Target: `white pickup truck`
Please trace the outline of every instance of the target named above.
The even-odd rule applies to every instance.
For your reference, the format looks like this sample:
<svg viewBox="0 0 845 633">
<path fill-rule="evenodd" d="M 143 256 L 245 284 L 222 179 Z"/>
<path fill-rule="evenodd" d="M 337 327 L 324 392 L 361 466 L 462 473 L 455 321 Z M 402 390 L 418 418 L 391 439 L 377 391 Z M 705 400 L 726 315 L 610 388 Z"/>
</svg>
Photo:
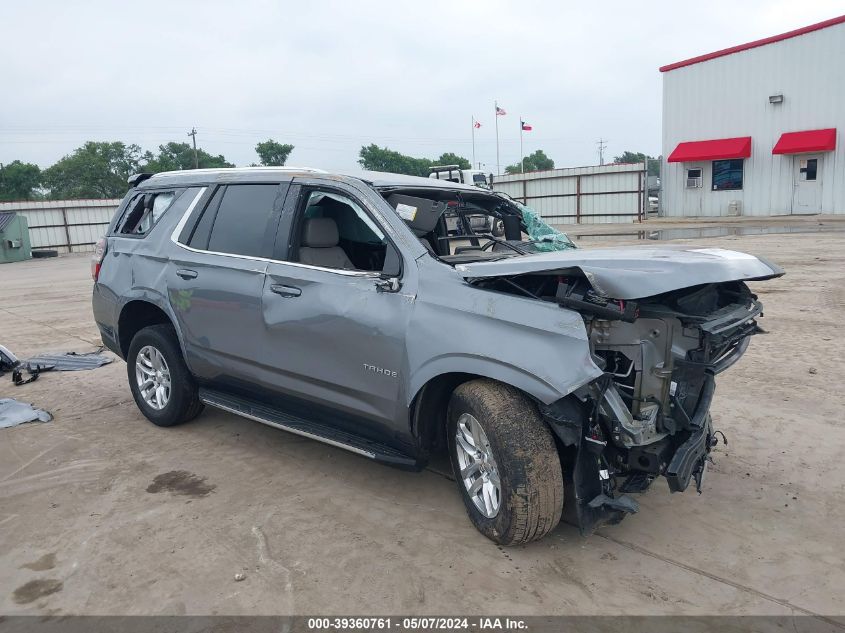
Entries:
<svg viewBox="0 0 845 633">
<path fill-rule="evenodd" d="M 462 219 L 456 212 L 446 211 L 445 218 L 449 235 L 461 235 L 471 232 L 465 223 L 468 223 L 472 231 L 478 233 L 488 233 L 498 237 L 505 233 L 501 223 L 490 216 L 479 214 L 466 214 L 466 220 Z M 478 169 L 461 169 L 459 165 L 431 166 L 429 178 L 470 185 L 486 189 L 492 189 L 492 174 L 488 175 Z"/>
</svg>

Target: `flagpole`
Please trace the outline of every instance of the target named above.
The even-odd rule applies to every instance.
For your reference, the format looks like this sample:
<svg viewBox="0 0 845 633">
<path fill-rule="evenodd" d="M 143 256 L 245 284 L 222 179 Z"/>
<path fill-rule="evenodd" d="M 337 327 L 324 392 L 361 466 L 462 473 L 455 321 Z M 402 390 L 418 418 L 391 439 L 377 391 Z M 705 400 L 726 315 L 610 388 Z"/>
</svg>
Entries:
<svg viewBox="0 0 845 633">
<path fill-rule="evenodd" d="M 494 101 L 494 113 L 496 137 L 496 145 L 497 167 L 497 176 L 501 174 L 500 163 L 499 145 L 498 122 L 498 106 L 496 101 Z"/>
<path fill-rule="evenodd" d="M 472 136 L 472 165 L 475 169 L 475 160 L 476 156 L 475 151 L 475 139 L 474 135 L 475 125 L 475 120 L 473 115 L 472 118 L 471 124 Z"/>
<path fill-rule="evenodd" d="M 520 123 L 519 121 L 520 129 L 520 145 L 521 167 L 521 173 L 525 174 L 524 165 L 523 139 L 523 122 L 520 116 Z"/>
</svg>

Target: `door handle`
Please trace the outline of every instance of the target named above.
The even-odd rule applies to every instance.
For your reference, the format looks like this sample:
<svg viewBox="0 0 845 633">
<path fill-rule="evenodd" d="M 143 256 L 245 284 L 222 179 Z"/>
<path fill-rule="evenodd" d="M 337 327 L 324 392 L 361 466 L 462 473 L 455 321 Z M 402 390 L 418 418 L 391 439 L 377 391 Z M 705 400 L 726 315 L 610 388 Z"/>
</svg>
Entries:
<svg viewBox="0 0 845 633">
<path fill-rule="evenodd" d="M 180 269 L 176 271 L 177 275 L 185 280 L 197 278 L 198 274 L 196 271 L 188 269 Z"/>
<path fill-rule="evenodd" d="M 280 284 L 274 284 L 270 286 L 270 291 L 283 297 L 290 298 L 299 297 L 301 294 L 301 289 L 293 286 L 284 285 Z"/>
</svg>

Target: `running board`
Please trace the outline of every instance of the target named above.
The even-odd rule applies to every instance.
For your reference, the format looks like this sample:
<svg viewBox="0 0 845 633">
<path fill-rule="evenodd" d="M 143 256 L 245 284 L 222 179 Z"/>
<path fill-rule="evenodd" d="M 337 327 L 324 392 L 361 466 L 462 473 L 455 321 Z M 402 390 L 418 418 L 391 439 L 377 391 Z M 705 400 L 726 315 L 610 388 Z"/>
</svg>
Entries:
<svg viewBox="0 0 845 633">
<path fill-rule="evenodd" d="M 358 454 L 383 463 L 409 469 L 419 469 L 416 460 L 397 450 L 386 445 L 371 441 L 322 423 L 307 420 L 252 400 L 205 388 L 200 388 L 199 393 L 200 400 L 205 404 L 261 423 L 276 428 L 327 444 Z"/>
</svg>

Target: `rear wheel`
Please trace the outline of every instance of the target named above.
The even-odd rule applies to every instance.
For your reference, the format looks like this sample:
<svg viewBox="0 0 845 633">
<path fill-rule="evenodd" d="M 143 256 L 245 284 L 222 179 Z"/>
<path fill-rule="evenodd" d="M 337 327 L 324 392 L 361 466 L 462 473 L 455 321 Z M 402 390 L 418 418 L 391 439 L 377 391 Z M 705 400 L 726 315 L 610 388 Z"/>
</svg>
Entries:
<svg viewBox="0 0 845 633">
<path fill-rule="evenodd" d="M 141 329 L 132 339 L 127 356 L 127 373 L 131 391 L 137 406 L 150 421 L 159 426 L 172 426 L 192 419 L 202 411 L 203 405 L 199 399 L 197 386 L 183 359 L 175 332 L 171 325 L 154 325 Z"/>
<path fill-rule="evenodd" d="M 563 505 L 563 480 L 560 462 L 555 443 L 550 431 L 544 423 L 533 402 L 515 388 L 484 378 L 459 385 L 452 395 L 447 412 L 449 451 L 456 480 L 471 520 L 480 532 L 495 542 L 506 545 L 525 543 L 543 537 L 559 523 Z"/>
</svg>

